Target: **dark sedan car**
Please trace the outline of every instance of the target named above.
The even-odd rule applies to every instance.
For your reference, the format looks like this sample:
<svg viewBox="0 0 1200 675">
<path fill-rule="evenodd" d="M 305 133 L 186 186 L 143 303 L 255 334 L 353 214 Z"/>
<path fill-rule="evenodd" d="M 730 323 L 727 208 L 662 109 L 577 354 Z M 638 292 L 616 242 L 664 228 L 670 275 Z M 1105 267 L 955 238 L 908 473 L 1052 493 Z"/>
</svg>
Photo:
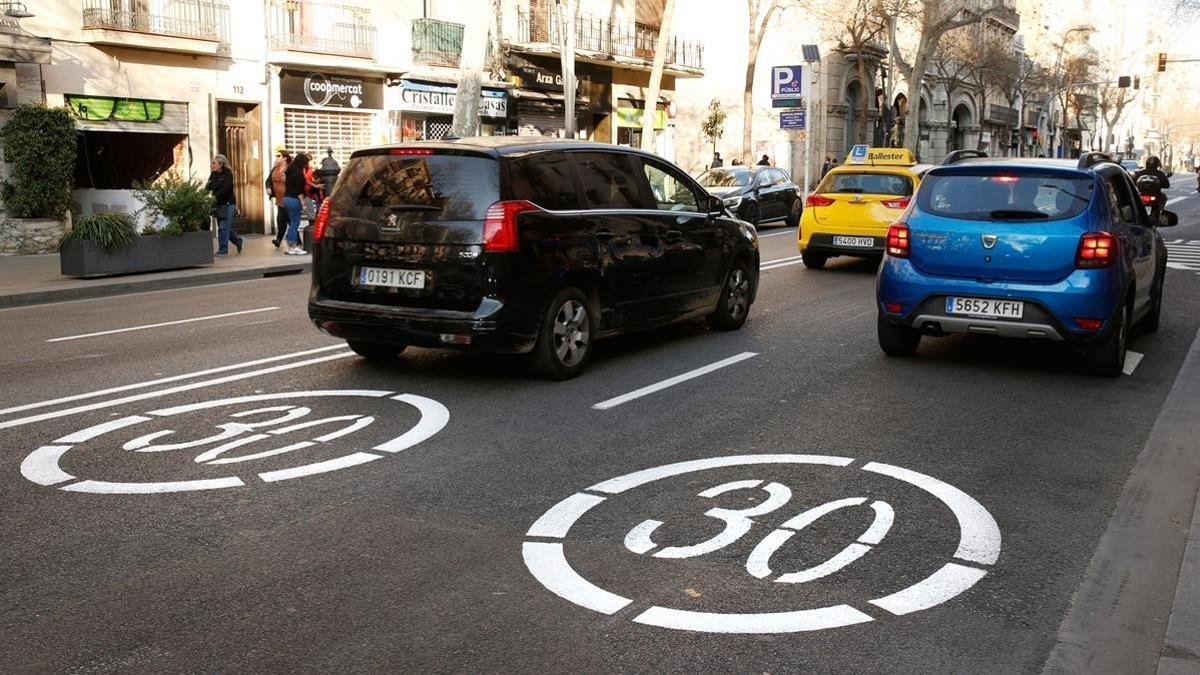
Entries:
<svg viewBox="0 0 1200 675">
<path fill-rule="evenodd" d="M 528 354 L 539 371 L 552 379 L 572 378 L 585 366 L 596 339 L 703 316 L 715 329 L 737 329 L 745 322 L 758 286 L 759 254 L 755 229 L 728 216 L 722 204 L 677 167 L 650 153 L 605 144 L 520 137 L 487 137 L 369 148 L 354 153 L 313 224 L 314 254 L 309 316 L 321 331 L 345 339 L 354 351 L 370 360 L 392 358 L 408 345 Z"/>
<path fill-rule="evenodd" d="M 730 212 L 739 218 L 754 225 L 781 224 L 796 228 L 800 220 L 804 201 L 799 188 L 782 169 L 764 166 L 732 166 L 706 170 L 697 181 L 711 193 L 721 198 Z"/>
</svg>

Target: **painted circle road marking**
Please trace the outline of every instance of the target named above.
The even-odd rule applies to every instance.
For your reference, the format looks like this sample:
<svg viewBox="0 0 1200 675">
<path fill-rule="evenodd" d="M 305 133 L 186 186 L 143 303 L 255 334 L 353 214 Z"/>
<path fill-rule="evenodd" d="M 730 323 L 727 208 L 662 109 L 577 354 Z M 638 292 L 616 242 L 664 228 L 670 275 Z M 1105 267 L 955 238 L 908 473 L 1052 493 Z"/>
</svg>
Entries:
<svg viewBox="0 0 1200 675">
<path fill-rule="evenodd" d="M 765 465 L 820 465 L 888 477 L 915 487 L 944 504 L 956 518 L 960 536 L 953 558 L 924 579 L 886 595 L 865 600 L 872 606 L 898 616 L 934 607 L 953 598 L 975 585 L 998 559 L 1002 540 L 997 522 L 979 502 L 957 488 L 932 477 L 895 466 L 873 462 L 851 470 L 852 458 L 816 455 L 780 454 L 719 457 L 682 462 L 639 471 L 598 483 L 557 503 L 528 529 L 523 547 L 523 559 L 531 574 L 552 593 L 579 606 L 611 616 L 633 604 L 634 600 L 598 587 L 575 571 L 567 560 L 563 542 L 578 519 L 613 496 L 659 480 L 717 468 Z M 635 623 L 687 631 L 756 634 L 814 631 L 870 622 L 874 617 L 845 603 L 829 606 L 778 612 L 740 613 L 710 613 L 654 605 L 633 617 Z M 787 584 L 804 583 L 834 574 L 862 557 L 887 537 L 896 516 L 893 507 L 885 501 L 856 496 L 831 502 L 799 512 L 763 538 L 746 560 L 746 572 L 759 580 L 772 574 L 770 556 L 795 534 L 826 515 L 842 509 L 868 507 L 874 516 L 870 526 L 852 543 L 824 563 L 779 575 L 773 582 Z M 755 490 L 766 496 L 749 509 L 711 509 L 703 514 L 725 522 L 725 528 L 709 540 L 688 546 L 658 547 L 651 535 L 663 522 L 648 519 L 633 527 L 625 537 L 624 546 L 634 553 L 669 559 L 683 559 L 711 553 L 733 543 L 751 531 L 751 518 L 784 508 L 792 496 L 789 487 L 752 479 L 719 484 L 698 494 L 706 499 L 737 490 Z"/>
<path fill-rule="evenodd" d="M 444 428 L 449 418 L 448 410 L 437 401 L 416 395 L 374 390 L 321 390 L 252 395 L 194 403 L 155 410 L 104 422 L 64 436 L 31 452 L 21 463 L 21 473 L 29 480 L 42 486 L 57 486 L 64 491 L 107 494 L 148 494 L 217 489 L 246 486 L 246 481 L 238 475 L 210 479 L 157 482 L 116 482 L 80 479 L 61 468 L 60 459 L 75 446 L 123 429 L 131 429 L 150 421 L 227 406 L 302 399 L 339 398 L 361 398 L 392 401 L 414 408 L 420 416 L 418 422 L 405 432 L 369 449 L 373 452 L 356 451 L 331 459 L 256 473 L 262 482 L 278 482 L 352 467 L 382 458 L 382 453 L 397 453 L 428 439 Z M 186 450 L 201 451 L 195 458 L 196 463 L 210 466 L 233 465 L 285 454 L 327 443 L 359 432 L 375 422 L 375 418 L 367 415 L 341 415 L 312 420 L 307 418 L 313 410 L 303 405 L 283 404 L 250 408 L 228 415 L 231 421 L 217 425 L 218 433 L 203 438 L 171 443 L 176 432 L 170 430 L 151 432 L 126 442 L 120 447 L 131 452 L 151 453 Z M 320 433 L 311 439 L 246 454 L 233 454 L 295 432 L 305 432 Z"/>
</svg>

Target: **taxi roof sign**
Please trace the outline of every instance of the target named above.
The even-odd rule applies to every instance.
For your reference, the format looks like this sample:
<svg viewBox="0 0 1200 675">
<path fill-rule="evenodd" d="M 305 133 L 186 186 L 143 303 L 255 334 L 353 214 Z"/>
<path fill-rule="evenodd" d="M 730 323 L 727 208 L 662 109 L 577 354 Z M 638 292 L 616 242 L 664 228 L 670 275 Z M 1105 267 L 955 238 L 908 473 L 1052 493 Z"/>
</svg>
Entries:
<svg viewBox="0 0 1200 675">
<path fill-rule="evenodd" d="M 911 151 L 905 148 L 871 148 L 865 145 L 855 145 L 847 157 L 846 164 L 868 164 L 874 166 L 914 166 L 916 162 Z"/>
</svg>

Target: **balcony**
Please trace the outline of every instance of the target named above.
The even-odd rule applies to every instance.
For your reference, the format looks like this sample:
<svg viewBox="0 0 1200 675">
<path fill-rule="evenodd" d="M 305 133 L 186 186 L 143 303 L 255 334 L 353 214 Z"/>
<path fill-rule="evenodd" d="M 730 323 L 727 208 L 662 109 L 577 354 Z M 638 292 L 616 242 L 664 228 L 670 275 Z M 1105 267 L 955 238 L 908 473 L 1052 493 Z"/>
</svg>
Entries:
<svg viewBox="0 0 1200 675">
<path fill-rule="evenodd" d="M 413 21 L 412 28 L 413 63 L 455 68 L 459 66 L 463 44 L 465 25 L 433 19 L 424 18 Z"/>
<path fill-rule="evenodd" d="M 268 28 L 270 49 L 348 57 L 358 59 L 375 59 L 377 30 L 370 22 L 370 9 L 352 6 L 334 1 L 296 0 L 272 0 L 268 8 Z"/>
<path fill-rule="evenodd" d="M 1024 126 L 1032 128 L 1037 128 L 1041 114 L 1041 110 L 1030 109 L 1026 109 L 1024 119 Z"/>
<path fill-rule="evenodd" d="M 985 117 L 985 121 L 1010 127 L 1014 127 L 1019 123 L 1020 117 L 1017 109 L 991 104 L 987 106 L 987 113 Z"/>
<path fill-rule="evenodd" d="M 648 69 L 653 61 L 659 34 L 657 27 L 635 22 L 611 21 L 605 18 L 581 14 L 575 21 L 575 45 L 578 55 L 585 60 L 603 63 L 618 61 L 627 66 Z M 562 46 L 560 13 L 552 8 L 548 10 L 530 12 L 521 10 L 518 15 L 518 43 L 535 45 L 546 44 L 560 50 Z M 666 67 L 678 75 L 699 77 L 703 75 L 703 43 L 672 37 L 668 46 Z"/>
<path fill-rule="evenodd" d="M 198 54 L 214 54 L 227 52 L 229 43 L 229 7 L 222 0 L 83 0 L 82 21 L 85 38 L 89 43 L 139 47 L 167 51 Z"/>
</svg>

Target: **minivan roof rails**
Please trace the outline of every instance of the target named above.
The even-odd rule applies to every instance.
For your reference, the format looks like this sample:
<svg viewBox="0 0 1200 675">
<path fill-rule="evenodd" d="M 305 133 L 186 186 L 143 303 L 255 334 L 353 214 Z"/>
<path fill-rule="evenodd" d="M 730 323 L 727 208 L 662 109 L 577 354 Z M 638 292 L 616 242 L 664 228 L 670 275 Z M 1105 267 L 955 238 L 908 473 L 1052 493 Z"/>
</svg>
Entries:
<svg viewBox="0 0 1200 675">
<path fill-rule="evenodd" d="M 964 149 L 953 151 L 946 155 L 941 162 L 942 166 L 956 163 L 967 158 L 988 158 L 987 153 L 979 150 Z"/>
<path fill-rule="evenodd" d="M 1077 168 L 1081 170 L 1090 168 L 1096 164 L 1104 162 L 1111 163 L 1116 163 L 1114 159 L 1106 153 L 1095 151 L 1083 153 L 1078 160 Z"/>
</svg>

